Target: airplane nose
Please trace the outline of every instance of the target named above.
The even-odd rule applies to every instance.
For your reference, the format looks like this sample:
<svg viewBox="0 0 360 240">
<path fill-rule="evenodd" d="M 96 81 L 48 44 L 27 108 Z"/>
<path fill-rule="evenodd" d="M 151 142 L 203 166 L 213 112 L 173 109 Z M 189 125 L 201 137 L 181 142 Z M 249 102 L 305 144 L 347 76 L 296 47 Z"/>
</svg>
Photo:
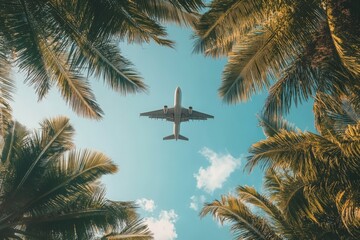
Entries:
<svg viewBox="0 0 360 240">
<path fill-rule="evenodd" d="M 180 87 L 177 87 L 176 89 L 176 93 L 177 91 L 178 93 L 182 91 L 181 90 Z"/>
</svg>

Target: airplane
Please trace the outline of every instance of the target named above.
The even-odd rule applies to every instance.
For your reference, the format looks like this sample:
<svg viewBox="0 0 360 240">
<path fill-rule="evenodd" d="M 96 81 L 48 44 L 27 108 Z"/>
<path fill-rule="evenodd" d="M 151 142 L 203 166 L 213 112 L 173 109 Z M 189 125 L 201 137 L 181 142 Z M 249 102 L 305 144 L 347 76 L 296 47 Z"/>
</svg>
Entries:
<svg viewBox="0 0 360 240">
<path fill-rule="evenodd" d="M 170 108 L 166 105 L 162 109 L 143 113 L 140 113 L 140 116 L 146 116 L 150 118 L 160 119 L 164 119 L 170 121 L 174 123 L 173 134 L 165 137 L 164 136 L 163 140 L 171 140 L 173 139 L 178 140 L 178 139 L 187 141 L 189 140 L 187 137 L 180 135 L 180 123 L 185 121 L 194 120 L 206 120 L 209 118 L 214 118 L 213 116 L 193 110 L 191 106 L 187 109 L 181 106 L 181 98 L 182 96 L 180 87 L 177 87 L 175 91 L 174 98 L 174 107 Z"/>
</svg>

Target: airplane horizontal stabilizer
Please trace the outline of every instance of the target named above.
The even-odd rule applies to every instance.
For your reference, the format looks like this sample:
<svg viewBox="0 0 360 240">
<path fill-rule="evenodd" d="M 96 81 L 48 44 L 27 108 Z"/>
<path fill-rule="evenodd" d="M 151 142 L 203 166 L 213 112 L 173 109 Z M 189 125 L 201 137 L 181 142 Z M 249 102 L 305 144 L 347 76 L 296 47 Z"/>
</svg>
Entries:
<svg viewBox="0 0 360 240">
<path fill-rule="evenodd" d="M 181 135 L 179 135 L 179 139 L 187 141 L 190 140 L 188 138 Z"/>
<path fill-rule="evenodd" d="M 174 135 L 170 135 L 163 138 L 163 140 L 171 140 L 175 139 L 175 135 L 173 134 Z M 189 139 L 181 135 L 179 135 L 178 139 L 188 141 Z"/>
<path fill-rule="evenodd" d="M 171 135 L 164 137 L 163 140 L 170 140 L 175 139 L 175 135 Z"/>
</svg>

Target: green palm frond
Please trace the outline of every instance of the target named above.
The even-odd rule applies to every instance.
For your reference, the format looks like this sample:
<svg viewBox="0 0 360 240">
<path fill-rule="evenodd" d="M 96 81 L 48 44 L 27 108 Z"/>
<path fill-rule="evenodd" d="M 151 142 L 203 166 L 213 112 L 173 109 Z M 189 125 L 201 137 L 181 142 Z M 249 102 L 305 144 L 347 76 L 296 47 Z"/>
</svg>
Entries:
<svg viewBox="0 0 360 240">
<path fill-rule="evenodd" d="M 82 151 L 71 151 L 64 157 L 60 159 L 55 163 L 53 163 L 56 167 L 53 172 L 46 174 L 47 183 L 41 188 L 39 188 L 37 195 L 32 201 L 26 204 L 30 206 L 39 202 L 49 201 L 49 198 L 55 198 L 59 195 L 70 196 L 75 193 L 80 191 L 85 186 L 99 179 L 102 175 L 114 173 L 117 171 L 117 167 L 111 161 L 108 157 L 101 153 L 97 152 L 92 152 L 88 150 Z"/>
<path fill-rule="evenodd" d="M 43 235 L 48 234 L 50 229 L 53 235 L 62 234 L 62 235 L 66 234 L 67 237 L 72 236 L 72 238 L 84 238 L 89 239 L 100 232 L 117 225 L 127 225 L 127 220 L 136 217 L 132 204 L 124 202 L 112 202 L 105 199 L 104 189 L 100 187 L 87 187 L 85 191 L 75 193 L 76 197 L 74 198 L 61 198 L 54 202 L 53 200 L 51 205 L 49 201 L 44 204 L 38 204 L 36 208 L 32 208 L 29 212 L 30 217 L 23 217 L 17 225 L 26 224 L 28 232 L 39 233 Z"/>
<path fill-rule="evenodd" d="M 37 5 L 31 4 L 25 1 L 17 1 L 16 3 L 10 4 L 5 4 L 3 9 L 4 13 L 2 16 L 6 19 L 2 30 L 6 32 L 5 37 L 5 43 L 8 44 L 4 46 L 8 47 L 15 52 L 15 62 L 19 69 L 25 71 L 27 75 L 25 81 L 34 86 L 35 90 L 38 95 L 39 99 L 41 99 L 47 94 L 50 89 L 51 85 L 39 44 L 42 36 L 40 27 L 35 20 L 33 15 L 36 14 L 40 11 Z M 23 34 L 17 34 L 17 32 L 21 32 Z"/>
<path fill-rule="evenodd" d="M 100 177 L 106 174 L 111 174 L 117 171 L 117 166 L 104 154 L 87 150 L 79 151 L 73 150 L 72 138 L 74 131 L 67 118 L 63 117 L 44 120 L 41 124 L 41 129 L 31 134 L 20 124 L 14 122 L 6 136 L 2 150 L 0 168 L 0 236 L 5 239 L 94 239 L 106 233 L 117 238 L 116 232 L 128 239 L 152 239 L 151 235 L 143 223 L 138 222 L 138 216 L 135 211 L 135 204 L 131 202 L 111 201 L 105 197 L 105 190 L 99 181 Z"/>
<path fill-rule="evenodd" d="M 18 150 L 16 161 L 13 162 L 18 168 L 16 174 L 17 178 L 16 182 L 15 193 L 19 192 L 24 183 L 31 184 L 28 177 L 34 176 L 33 171 L 37 172 L 39 165 L 42 167 L 48 163 L 51 158 L 65 152 L 73 147 L 72 141 L 72 137 L 74 133 L 74 130 L 70 124 L 68 118 L 64 117 L 59 117 L 53 119 L 45 120 L 42 124 L 42 131 L 39 133 L 35 132 L 34 136 L 28 140 L 28 143 Z M 45 171 L 43 169 L 39 172 Z"/>
<path fill-rule="evenodd" d="M 240 239 L 265 239 L 278 239 L 282 239 L 271 228 L 264 219 L 257 216 L 251 213 L 244 203 L 239 199 L 232 196 L 222 196 L 221 200 L 215 200 L 214 202 L 206 204 L 201 211 L 200 216 L 203 217 L 208 214 L 211 214 L 215 219 L 219 220 L 222 224 L 226 221 L 231 223 L 231 230 L 234 234 L 235 238 Z"/>
</svg>

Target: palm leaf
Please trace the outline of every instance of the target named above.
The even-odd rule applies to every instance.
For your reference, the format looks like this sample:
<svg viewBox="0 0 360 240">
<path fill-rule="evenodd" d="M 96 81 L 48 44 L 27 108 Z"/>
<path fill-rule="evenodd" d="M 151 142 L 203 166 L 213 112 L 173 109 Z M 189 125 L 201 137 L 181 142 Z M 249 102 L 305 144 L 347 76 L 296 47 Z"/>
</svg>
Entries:
<svg viewBox="0 0 360 240">
<path fill-rule="evenodd" d="M 149 240 L 153 239 L 152 234 L 144 223 L 140 220 L 136 220 L 128 224 L 124 229 L 119 232 L 113 232 L 102 237 L 101 240 L 118 240 L 122 239 L 133 240 Z"/>
<path fill-rule="evenodd" d="M 296 128 L 294 124 L 290 123 L 282 117 L 272 118 L 267 115 L 263 113 L 261 116 L 258 116 L 260 126 L 263 128 L 264 135 L 267 137 L 271 137 L 281 132 L 281 130 L 285 130 L 291 132 L 299 132 L 300 130 Z"/>
<path fill-rule="evenodd" d="M 302 103 L 302 101 L 306 101 L 313 96 L 314 92 L 317 90 L 319 82 L 318 81 L 319 76 L 317 71 L 311 68 L 310 64 L 306 62 L 307 60 L 307 56 L 303 56 L 298 58 L 290 63 L 282 72 L 281 76 L 271 88 L 270 87 L 269 93 L 264 106 L 264 115 L 271 116 L 281 116 L 284 112 L 286 115 L 289 111 L 293 103 L 295 103 L 295 106 Z"/>
<path fill-rule="evenodd" d="M 324 144 L 328 142 L 329 148 L 333 145 L 325 139 L 315 134 L 309 133 L 298 133 L 283 131 L 274 136 L 260 142 L 253 144 L 249 151 L 252 155 L 248 156 L 248 162 L 245 166 L 251 170 L 258 164 L 260 163 L 264 166 L 281 166 L 283 169 L 288 167 L 297 174 L 304 176 L 315 177 L 317 173 L 317 167 L 319 163 L 313 157 L 316 151 L 316 146 L 320 144 L 320 142 Z"/>
<path fill-rule="evenodd" d="M 33 159 L 31 159 L 29 155 L 27 155 L 27 150 L 23 153 L 27 163 L 26 166 L 24 160 L 23 164 L 24 175 L 23 176 L 19 170 L 18 176 L 20 181 L 17 184 L 15 193 L 20 190 L 24 183 L 28 181 L 29 176 L 39 163 L 44 161 L 47 162 L 52 156 L 61 154 L 61 153 L 70 149 L 73 147 L 72 141 L 71 141 L 74 131 L 67 118 L 63 117 L 60 117 L 52 119 L 43 121 L 42 128 L 41 137 L 37 134 L 34 135 L 34 139 L 30 141 L 31 145 L 30 146 L 34 148 L 38 148 L 39 150 L 34 152 Z M 30 158 L 32 161 L 29 161 Z M 43 165 L 44 163 L 40 164 Z"/>
<path fill-rule="evenodd" d="M 4 137 L 4 141 L 1 153 L 1 162 L 5 165 L 9 164 L 13 159 L 14 155 L 14 151 L 22 146 L 24 141 L 28 134 L 28 132 L 26 128 L 17 122 L 12 122 L 10 126 L 9 125 L 9 130 L 7 134 Z"/>
<path fill-rule="evenodd" d="M 98 152 L 93 152 L 86 150 L 80 152 L 74 151 L 69 152 L 66 157 L 61 159 L 54 164 L 57 166 L 55 172 L 51 172 L 46 175 L 47 182 L 40 191 L 34 199 L 30 201 L 27 205 L 30 206 L 39 202 L 43 202 L 50 201 L 47 199 L 55 198 L 59 195 L 65 194 L 66 197 L 77 192 L 81 191 L 82 187 L 95 181 L 103 175 L 113 173 L 117 171 L 117 167 L 112 163 L 110 159 L 103 154 Z"/>
<path fill-rule="evenodd" d="M 194 52 L 199 52 L 214 56 L 225 55 L 229 52 L 223 50 L 225 49 L 230 50 L 240 33 L 246 32 L 247 31 L 261 21 L 264 17 L 264 13 L 261 11 L 264 6 L 261 1 L 245 0 L 235 0 L 229 1 L 219 0 L 217 1 L 213 1 L 210 5 L 210 10 L 204 14 L 202 16 L 196 28 L 196 33 L 198 37 L 194 47 Z"/>
<path fill-rule="evenodd" d="M 360 74 L 360 47 L 359 49 L 360 42 L 359 38 L 360 32 L 357 27 L 352 27 L 359 23 L 359 6 L 353 1 L 346 1 L 340 2 L 332 0 L 326 3 L 326 12 L 332 39 L 339 57 L 343 65 L 353 74 L 358 77 Z"/>
<path fill-rule="evenodd" d="M 18 1 L 13 4 L 4 4 L 4 16 L 6 19 L 4 26 L 6 40 L 6 46 L 13 50 L 16 54 L 15 62 L 20 70 L 24 70 L 28 73 L 25 81 L 34 86 L 40 100 L 48 93 L 51 86 L 49 79 L 48 73 L 46 69 L 43 56 L 39 45 L 42 34 L 41 35 L 40 27 L 35 20 L 33 14 L 39 14 L 39 6 L 35 4 L 30 4 L 26 1 Z M 21 32 L 23 34 L 17 34 L 17 32 Z"/>
<path fill-rule="evenodd" d="M 293 226 L 291 226 L 284 216 L 280 209 L 270 201 L 269 201 L 267 197 L 257 192 L 254 188 L 246 186 L 240 186 L 236 188 L 240 199 L 245 202 L 252 204 L 254 206 L 259 208 L 265 212 L 269 216 L 271 220 L 270 224 L 276 229 L 276 232 L 280 232 L 284 234 L 285 237 L 289 237 L 295 234 L 295 230 Z"/>
<path fill-rule="evenodd" d="M 234 234 L 235 238 L 240 239 L 281 239 L 271 228 L 266 222 L 265 220 L 251 213 L 245 205 L 238 199 L 234 197 L 230 196 L 222 196 L 221 201 L 216 200 L 213 202 L 205 205 L 201 211 L 200 216 L 203 217 L 210 213 L 218 220 L 222 223 L 225 221 L 232 223 L 231 230 Z"/>
<path fill-rule="evenodd" d="M 4 44 L 4 39 L 0 36 L 0 136 L 4 137 L 8 130 L 12 120 L 12 109 L 10 103 L 12 100 L 12 95 L 15 90 L 15 85 L 11 79 L 9 78 L 11 66 L 8 60 L 8 56 L 4 53 L 6 52 Z"/>
<path fill-rule="evenodd" d="M 148 15 L 157 20 L 161 22 L 171 22 L 175 23 L 179 25 L 185 25 L 185 26 L 189 25 L 194 27 L 198 19 L 198 15 L 192 12 L 192 10 L 187 11 L 183 11 L 181 5 L 175 1 L 170 2 L 162 0 L 137 0 L 138 7 L 143 9 Z M 197 10 L 194 7 L 193 10 Z M 200 2 L 202 1 L 197 1 Z"/>
<path fill-rule="evenodd" d="M 51 47 L 45 43 L 44 44 L 42 50 L 44 55 L 43 55 L 46 60 L 46 66 L 49 71 L 51 69 L 53 73 L 51 77 L 57 85 L 60 90 L 61 94 L 75 112 L 81 115 L 96 119 L 100 119 L 103 112 L 97 104 L 94 96 L 91 90 L 87 81 L 81 77 L 77 71 L 71 69 L 69 65 L 66 63 L 65 56 L 61 56 L 61 54 L 56 56 L 55 53 Z"/>
<path fill-rule="evenodd" d="M 48 202 L 44 204 L 37 205 L 37 208 L 29 210 L 30 217 L 24 217 L 17 225 L 25 224 L 28 226 L 27 231 L 41 233 L 44 235 L 50 232 L 54 235 L 57 234 L 65 234 L 69 236 L 88 239 L 113 226 L 126 224 L 127 220 L 133 218 L 134 214 L 134 208 L 130 203 L 115 202 L 107 201 L 104 197 L 105 194 L 103 189 L 98 187 L 89 187 L 84 191 L 80 192 L 75 199 L 63 198 L 58 200 L 56 203 L 52 201 L 52 205 Z M 73 233 L 71 229 L 75 230 Z"/>
</svg>

